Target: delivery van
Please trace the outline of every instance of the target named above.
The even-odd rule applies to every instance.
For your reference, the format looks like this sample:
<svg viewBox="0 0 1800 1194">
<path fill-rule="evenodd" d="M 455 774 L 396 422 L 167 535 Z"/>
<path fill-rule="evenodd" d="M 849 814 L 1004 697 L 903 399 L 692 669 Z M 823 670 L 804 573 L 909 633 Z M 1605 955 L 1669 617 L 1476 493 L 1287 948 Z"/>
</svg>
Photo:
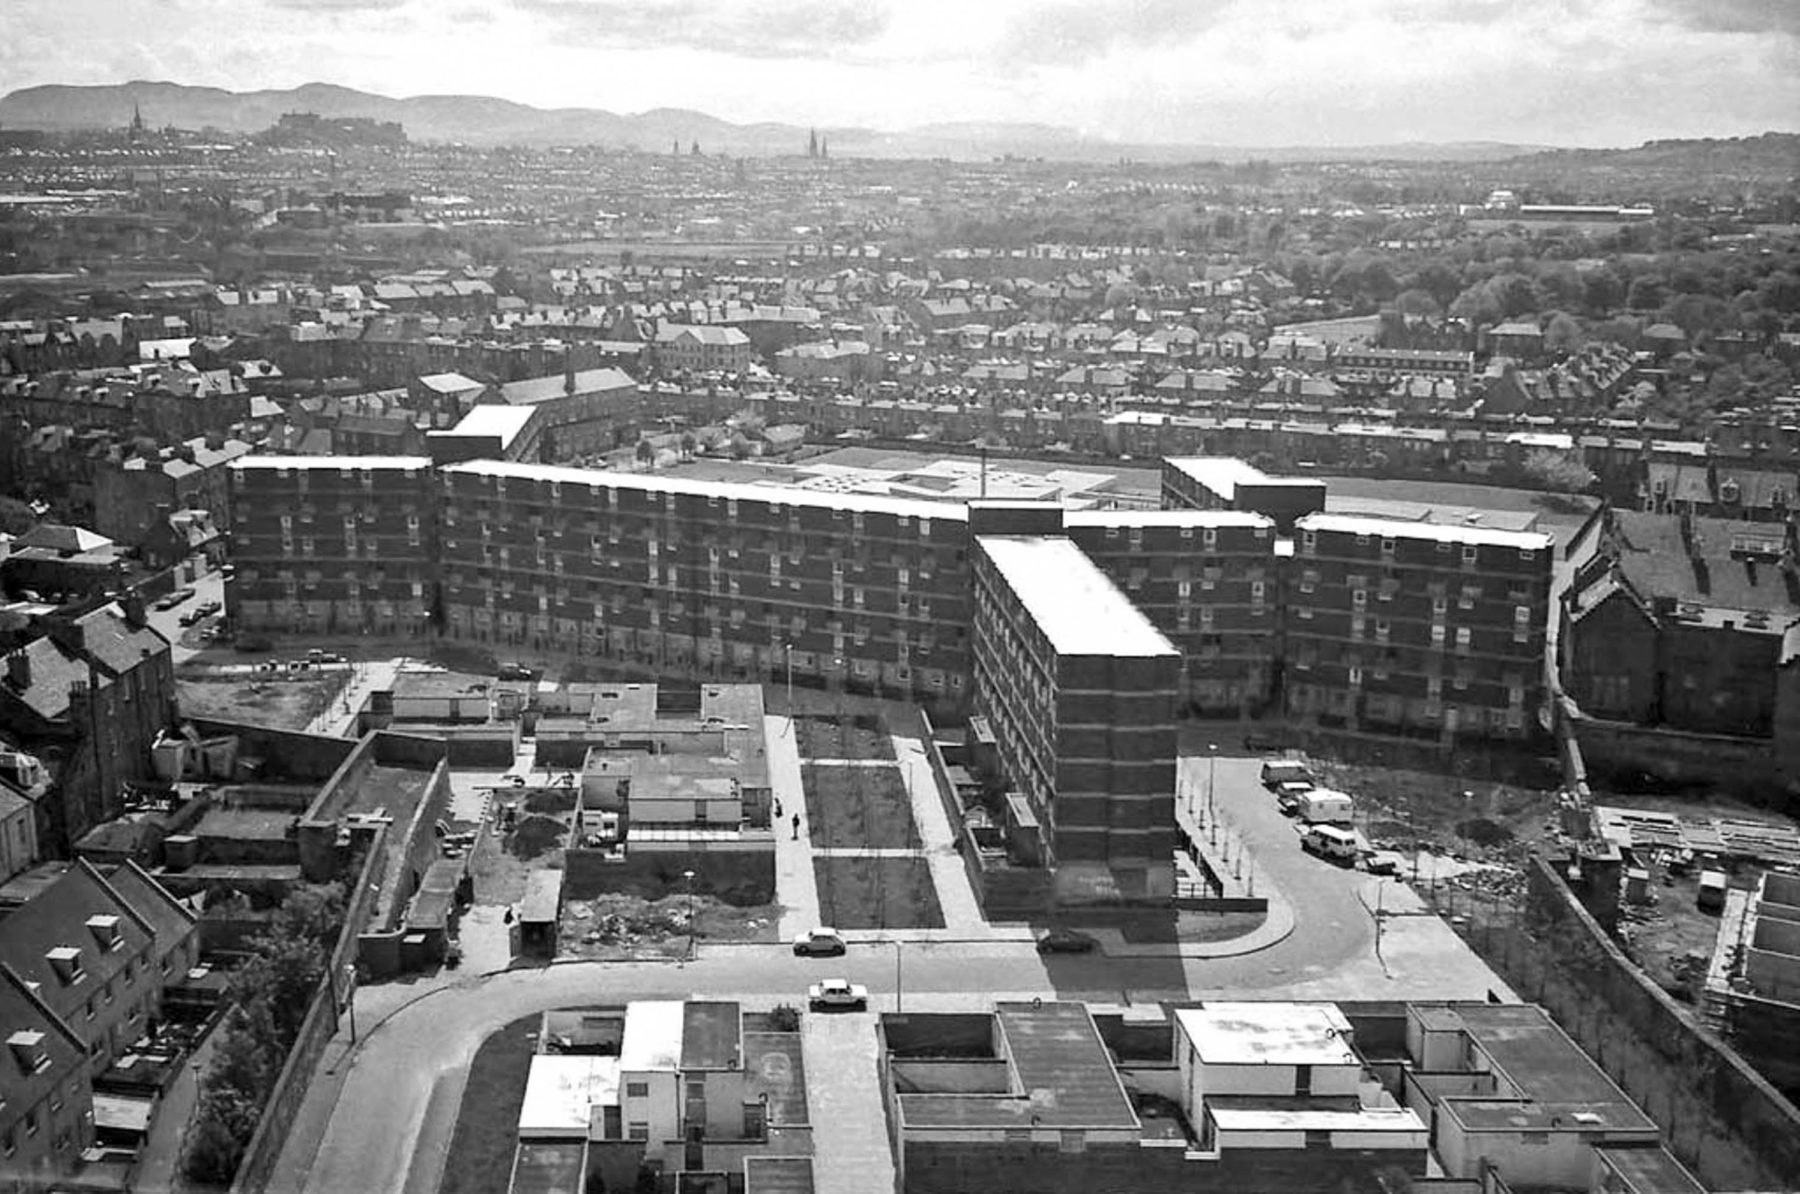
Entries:
<svg viewBox="0 0 1800 1194">
<path fill-rule="evenodd" d="M 1325 859 L 1346 865 L 1354 865 L 1359 855 L 1359 847 L 1356 835 L 1351 831 L 1340 826 L 1324 824 L 1308 826 L 1302 837 L 1302 848 Z"/>
<path fill-rule="evenodd" d="M 1696 908 L 1705 911 L 1722 911 L 1725 905 L 1728 883 L 1726 873 L 1718 870 L 1703 870 L 1700 876 L 1696 897 Z"/>
</svg>

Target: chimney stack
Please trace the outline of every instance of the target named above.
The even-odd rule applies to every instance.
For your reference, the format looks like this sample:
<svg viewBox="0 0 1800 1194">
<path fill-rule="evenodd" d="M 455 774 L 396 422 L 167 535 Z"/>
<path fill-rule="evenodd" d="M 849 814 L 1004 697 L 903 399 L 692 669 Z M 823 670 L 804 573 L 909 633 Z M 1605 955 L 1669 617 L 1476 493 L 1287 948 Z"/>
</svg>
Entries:
<svg viewBox="0 0 1800 1194">
<path fill-rule="evenodd" d="M 565 367 L 564 376 L 564 388 L 567 395 L 574 395 L 577 388 L 573 346 L 572 344 L 565 347 L 564 362 Z"/>
<path fill-rule="evenodd" d="M 31 664 L 29 656 L 22 648 L 8 655 L 6 661 L 6 679 L 16 690 L 23 691 L 31 686 Z"/>
</svg>

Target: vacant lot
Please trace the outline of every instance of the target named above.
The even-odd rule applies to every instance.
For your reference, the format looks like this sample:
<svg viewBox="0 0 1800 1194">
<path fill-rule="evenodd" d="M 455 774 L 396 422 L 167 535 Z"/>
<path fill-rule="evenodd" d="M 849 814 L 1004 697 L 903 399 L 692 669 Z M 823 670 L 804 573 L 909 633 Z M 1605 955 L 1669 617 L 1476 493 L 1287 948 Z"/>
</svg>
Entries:
<svg viewBox="0 0 1800 1194">
<path fill-rule="evenodd" d="M 822 920 L 840 929 L 941 928 L 946 925 L 925 857 L 887 857 L 815 856 L 814 867 Z"/>
<path fill-rule="evenodd" d="M 595 960 L 628 960 L 685 957 L 689 947 L 689 905 L 685 895 L 671 895 L 654 901 L 626 893 L 604 893 L 591 900 L 571 900 L 564 906 L 557 955 Z M 704 894 L 697 894 L 692 901 L 693 940 L 696 945 L 723 942 L 773 942 L 779 939 L 779 905 L 738 907 Z"/>
<path fill-rule="evenodd" d="M 219 677 L 183 676 L 176 681 L 182 716 L 241 722 L 289 730 L 302 730 L 329 705 L 347 681 L 349 672 L 343 671 L 308 674 L 304 679 L 254 678 L 243 675 Z"/>
<path fill-rule="evenodd" d="M 515 1020 L 483 1042 L 472 1061 L 438 1194 L 486 1194 L 508 1188 L 517 1136 L 517 1117 L 523 1100 L 540 1019 L 535 1014 Z"/>
<path fill-rule="evenodd" d="M 893 760 L 896 756 L 888 728 L 878 715 L 857 714 L 838 718 L 815 716 L 796 717 L 799 752 L 805 759 Z"/>
<path fill-rule="evenodd" d="M 850 848 L 903 849 L 918 848 L 920 840 L 899 768 L 887 766 L 853 766 L 806 764 L 801 770 L 807 805 L 808 831 L 815 848 Z"/>
</svg>

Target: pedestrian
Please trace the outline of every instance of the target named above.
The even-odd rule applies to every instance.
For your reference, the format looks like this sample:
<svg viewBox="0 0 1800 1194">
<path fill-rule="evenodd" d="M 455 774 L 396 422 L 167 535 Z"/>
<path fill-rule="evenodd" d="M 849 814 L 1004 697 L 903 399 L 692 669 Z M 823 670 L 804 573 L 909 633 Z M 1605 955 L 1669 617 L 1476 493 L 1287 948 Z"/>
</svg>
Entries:
<svg viewBox="0 0 1800 1194">
<path fill-rule="evenodd" d="M 797 840 L 800 826 L 801 819 L 799 814 L 795 813 L 792 817 L 793 840 Z"/>
<path fill-rule="evenodd" d="M 773 806 L 774 816 L 778 821 L 783 815 L 783 809 L 779 798 L 775 798 Z"/>
</svg>

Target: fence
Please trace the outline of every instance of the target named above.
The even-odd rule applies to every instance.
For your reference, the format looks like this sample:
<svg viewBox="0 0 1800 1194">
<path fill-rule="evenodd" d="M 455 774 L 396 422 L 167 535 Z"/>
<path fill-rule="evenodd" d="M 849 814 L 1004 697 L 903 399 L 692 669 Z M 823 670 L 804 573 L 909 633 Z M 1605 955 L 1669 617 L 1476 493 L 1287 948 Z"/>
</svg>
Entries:
<svg viewBox="0 0 1800 1194">
<path fill-rule="evenodd" d="M 1546 860 L 1531 859 L 1522 896 L 1509 897 L 1438 886 L 1429 896 L 1478 952 L 1524 997 L 1541 1004 L 1597 1064 L 1657 1123 L 1670 1150 L 1712 1189 L 1788 1189 L 1800 1167 L 1800 1111 L 1626 958 Z"/>
</svg>

